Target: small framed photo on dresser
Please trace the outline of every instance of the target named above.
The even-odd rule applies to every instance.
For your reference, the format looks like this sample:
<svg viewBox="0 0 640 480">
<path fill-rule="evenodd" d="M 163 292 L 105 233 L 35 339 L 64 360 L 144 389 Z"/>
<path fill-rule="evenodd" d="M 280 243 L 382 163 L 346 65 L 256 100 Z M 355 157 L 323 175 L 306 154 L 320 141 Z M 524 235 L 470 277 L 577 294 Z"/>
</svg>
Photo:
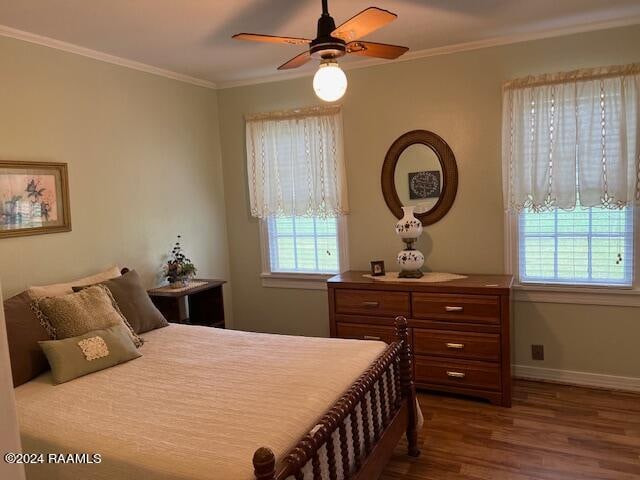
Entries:
<svg viewBox="0 0 640 480">
<path fill-rule="evenodd" d="M 385 274 L 385 268 L 384 261 L 378 260 L 380 261 L 372 261 L 370 262 L 371 266 L 371 275 L 374 276 L 384 276 Z"/>
</svg>

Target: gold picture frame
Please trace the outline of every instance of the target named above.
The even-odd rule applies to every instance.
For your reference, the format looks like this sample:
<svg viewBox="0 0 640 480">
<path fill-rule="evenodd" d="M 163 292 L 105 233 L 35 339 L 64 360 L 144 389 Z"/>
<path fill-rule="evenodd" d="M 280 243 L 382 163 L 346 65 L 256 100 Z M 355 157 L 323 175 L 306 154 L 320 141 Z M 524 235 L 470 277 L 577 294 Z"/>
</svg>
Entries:
<svg viewBox="0 0 640 480">
<path fill-rule="evenodd" d="M 71 220 L 67 163 L 15 161 L 0 160 L 0 239 L 13 237 L 66 232 L 71 231 Z"/>
</svg>

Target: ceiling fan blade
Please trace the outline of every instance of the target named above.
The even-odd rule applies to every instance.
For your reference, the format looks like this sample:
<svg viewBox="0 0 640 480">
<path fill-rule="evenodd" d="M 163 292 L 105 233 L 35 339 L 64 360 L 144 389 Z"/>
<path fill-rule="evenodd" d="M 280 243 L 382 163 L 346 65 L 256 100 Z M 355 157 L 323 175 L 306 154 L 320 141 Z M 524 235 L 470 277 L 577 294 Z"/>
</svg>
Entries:
<svg viewBox="0 0 640 480">
<path fill-rule="evenodd" d="M 332 32 L 332 36 L 343 39 L 346 43 L 362 37 L 384 26 L 397 18 L 397 14 L 375 7 L 369 7 L 348 20 L 338 27 Z"/>
<path fill-rule="evenodd" d="M 312 41 L 304 38 L 290 37 L 283 37 L 267 35 L 248 33 L 238 33 L 240 34 L 233 35 L 232 38 L 242 40 L 262 42 L 271 43 L 281 44 L 302 45 L 308 44 Z"/>
<path fill-rule="evenodd" d="M 285 63 L 278 67 L 278 70 L 281 70 L 297 68 L 307 63 L 311 58 L 309 50 L 302 53 L 294 57 Z"/>
<path fill-rule="evenodd" d="M 407 47 L 387 44 L 359 41 L 355 41 L 346 44 L 347 52 L 359 55 L 387 59 L 395 59 L 402 55 L 410 49 Z"/>
</svg>

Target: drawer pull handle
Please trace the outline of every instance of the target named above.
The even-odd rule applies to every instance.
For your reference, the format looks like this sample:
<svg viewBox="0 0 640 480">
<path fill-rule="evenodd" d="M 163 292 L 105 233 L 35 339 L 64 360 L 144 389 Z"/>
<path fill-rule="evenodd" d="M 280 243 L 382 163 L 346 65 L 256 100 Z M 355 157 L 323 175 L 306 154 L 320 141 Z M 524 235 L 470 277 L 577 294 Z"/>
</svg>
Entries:
<svg viewBox="0 0 640 480">
<path fill-rule="evenodd" d="M 379 306 L 379 302 L 373 301 L 365 301 L 361 303 L 364 307 L 371 308 L 376 308 Z"/>
<path fill-rule="evenodd" d="M 382 339 L 378 336 L 364 335 L 363 338 L 365 340 L 379 340 Z"/>
<path fill-rule="evenodd" d="M 459 379 L 465 378 L 466 374 L 462 372 L 450 371 L 448 371 L 446 372 L 447 376 L 455 378 L 461 378 Z"/>
<path fill-rule="evenodd" d="M 464 348 L 464 344 L 460 343 L 446 343 L 446 347 L 450 349 L 457 349 L 459 350 Z"/>
<path fill-rule="evenodd" d="M 461 312 L 463 311 L 463 307 L 461 306 L 446 306 L 445 309 L 448 312 Z"/>
</svg>

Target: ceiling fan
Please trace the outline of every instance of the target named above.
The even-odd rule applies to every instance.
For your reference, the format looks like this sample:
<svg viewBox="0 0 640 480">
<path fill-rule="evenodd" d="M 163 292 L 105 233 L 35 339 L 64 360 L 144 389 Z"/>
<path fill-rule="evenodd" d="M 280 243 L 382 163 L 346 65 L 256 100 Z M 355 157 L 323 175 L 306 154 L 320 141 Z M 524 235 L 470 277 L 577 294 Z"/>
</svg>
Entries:
<svg viewBox="0 0 640 480">
<path fill-rule="evenodd" d="M 362 37 L 384 26 L 397 18 L 397 14 L 375 7 L 369 7 L 351 18 L 336 28 L 334 20 L 328 12 L 328 0 L 322 0 L 322 14 L 317 23 L 317 36 L 313 40 L 304 38 L 275 36 L 249 33 L 243 33 L 235 34 L 232 38 L 251 41 L 297 45 L 308 45 L 308 49 L 278 67 L 279 70 L 295 69 L 305 64 L 313 58 L 320 60 L 320 68 L 315 74 L 313 84 L 315 92 L 323 101 L 336 101 L 344 95 L 347 85 L 346 77 L 338 65 L 337 59 L 347 54 L 352 54 L 387 59 L 394 59 L 409 51 L 407 47 L 358 40 Z"/>
</svg>

